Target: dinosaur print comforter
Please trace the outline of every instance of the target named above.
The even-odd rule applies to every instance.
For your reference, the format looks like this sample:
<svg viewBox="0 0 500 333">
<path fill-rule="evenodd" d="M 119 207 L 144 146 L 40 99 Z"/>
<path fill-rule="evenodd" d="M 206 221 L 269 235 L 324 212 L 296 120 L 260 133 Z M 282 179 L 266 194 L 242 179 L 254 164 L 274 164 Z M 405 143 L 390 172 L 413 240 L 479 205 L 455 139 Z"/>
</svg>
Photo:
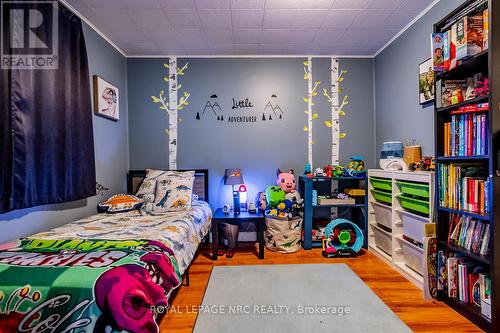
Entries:
<svg viewBox="0 0 500 333">
<path fill-rule="evenodd" d="M 100 214 L 19 241 L 16 247 L 0 252 L 0 333 L 14 332 L 35 333 L 120 332 L 140 333 L 160 332 L 155 318 L 167 310 L 169 295 L 181 284 L 181 276 L 191 261 L 200 242 L 210 229 L 211 211 L 207 203 L 193 201 L 193 210 L 157 216 L 142 216 L 137 211 L 118 214 Z"/>
</svg>

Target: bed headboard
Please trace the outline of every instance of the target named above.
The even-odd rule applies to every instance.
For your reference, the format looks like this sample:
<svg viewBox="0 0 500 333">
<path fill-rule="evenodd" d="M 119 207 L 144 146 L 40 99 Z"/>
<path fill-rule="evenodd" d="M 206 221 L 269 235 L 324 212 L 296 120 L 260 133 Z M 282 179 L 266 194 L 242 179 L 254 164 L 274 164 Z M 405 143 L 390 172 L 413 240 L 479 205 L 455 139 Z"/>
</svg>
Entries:
<svg viewBox="0 0 500 333">
<path fill-rule="evenodd" d="M 204 201 L 209 202 L 208 179 L 208 169 L 195 169 L 195 177 L 193 185 L 193 193 L 198 195 L 199 199 Z M 147 170 L 129 170 L 127 177 L 127 194 L 135 194 L 147 174 Z M 176 170 L 179 171 L 192 171 L 190 170 Z"/>
</svg>

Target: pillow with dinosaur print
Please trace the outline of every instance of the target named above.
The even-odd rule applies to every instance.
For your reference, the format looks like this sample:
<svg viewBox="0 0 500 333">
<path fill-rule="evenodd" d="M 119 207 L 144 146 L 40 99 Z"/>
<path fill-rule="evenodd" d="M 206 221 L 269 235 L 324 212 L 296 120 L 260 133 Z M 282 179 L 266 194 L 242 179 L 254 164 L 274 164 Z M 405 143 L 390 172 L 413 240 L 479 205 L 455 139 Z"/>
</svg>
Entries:
<svg viewBox="0 0 500 333">
<path fill-rule="evenodd" d="M 164 174 L 157 178 L 156 185 L 155 200 L 153 206 L 153 212 L 154 214 L 191 209 L 194 175 L 194 171 L 187 171 L 185 172 L 177 172 L 170 174 Z"/>
<path fill-rule="evenodd" d="M 166 174 L 172 174 L 172 172 L 163 170 L 151 169 L 147 169 L 147 174 L 140 186 L 135 195 L 140 198 L 144 199 L 145 203 L 150 203 L 154 202 L 155 198 L 156 182 L 158 177 L 162 176 Z"/>
</svg>

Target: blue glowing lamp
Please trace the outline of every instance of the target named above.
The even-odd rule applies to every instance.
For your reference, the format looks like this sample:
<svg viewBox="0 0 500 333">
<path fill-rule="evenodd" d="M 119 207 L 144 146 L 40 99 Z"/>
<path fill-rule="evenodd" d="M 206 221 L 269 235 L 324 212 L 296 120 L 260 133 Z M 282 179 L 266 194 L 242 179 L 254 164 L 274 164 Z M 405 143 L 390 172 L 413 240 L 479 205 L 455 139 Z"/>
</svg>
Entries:
<svg viewBox="0 0 500 333">
<path fill-rule="evenodd" d="M 232 187 L 233 192 L 234 210 L 234 214 L 237 215 L 240 213 L 240 194 L 239 189 L 235 189 L 235 185 L 239 185 L 244 184 L 243 178 L 242 176 L 241 169 L 226 169 L 225 172 L 225 180 L 224 184 L 227 185 L 231 185 Z"/>
</svg>

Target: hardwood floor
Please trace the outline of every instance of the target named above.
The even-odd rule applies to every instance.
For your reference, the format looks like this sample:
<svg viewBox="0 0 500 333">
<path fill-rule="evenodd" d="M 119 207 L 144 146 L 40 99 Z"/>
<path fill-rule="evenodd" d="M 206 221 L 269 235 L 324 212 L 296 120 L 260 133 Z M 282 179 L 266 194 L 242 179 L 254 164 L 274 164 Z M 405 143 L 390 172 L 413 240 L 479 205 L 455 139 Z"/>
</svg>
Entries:
<svg viewBox="0 0 500 333">
<path fill-rule="evenodd" d="M 414 332 L 482 332 L 478 328 L 463 317 L 442 303 L 434 301 L 424 301 L 420 290 L 373 254 L 368 252 L 356 258 L 336 259 L 327 259 L 322 257 L 320 248 L 287 255 L 266 251 L 264 260 L 259 260 L 256 255 L 257 251 L 253 245 L 242 245 L 232 259 L 221 257 L 215 263 L 208 258 L 210 250 L 207 246 L 202 247 L 190 267 L 190 287 L 182 286 L 172 301 L 172 310 L 177 309 L 178 313 L 172 312 L 163 318 L 160 327 L 162 332 L 191 332 L 196 319 L 196 313 L 189 311 L 190 307 L 200 305 L 209 279 L 211 270 L 214 265 L 266 265 L 271 264 L 346 263 Z"/>
</svg>

